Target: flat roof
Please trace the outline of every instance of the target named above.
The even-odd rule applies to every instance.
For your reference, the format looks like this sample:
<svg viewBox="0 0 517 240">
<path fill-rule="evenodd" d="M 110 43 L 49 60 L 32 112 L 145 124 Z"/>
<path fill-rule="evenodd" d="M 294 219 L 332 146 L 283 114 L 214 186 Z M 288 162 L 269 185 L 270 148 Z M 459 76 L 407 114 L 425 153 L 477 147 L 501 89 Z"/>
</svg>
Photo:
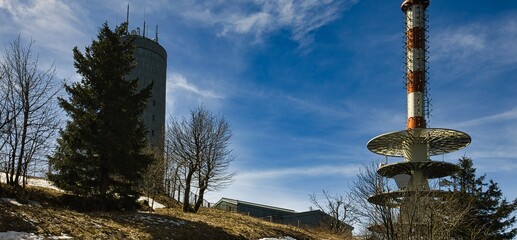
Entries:
<svg viewBox="0 0 517 240">
<path fill-rule="evenodd" d="M 222 197 L 215 205 L 214 203 L 214 207 L 218 206 L 220 203 L 225 202 L 236 205 L 240 204 L 244 204 L 257 207 L 263 208 L 280 211 L 291 213 L 295 213 L 295 211 L 291 209 L 288 209 L 282 208 L 266 205 L 255 203 L 238 200 L 234 199 L 226 198 Z"/>
</svg>

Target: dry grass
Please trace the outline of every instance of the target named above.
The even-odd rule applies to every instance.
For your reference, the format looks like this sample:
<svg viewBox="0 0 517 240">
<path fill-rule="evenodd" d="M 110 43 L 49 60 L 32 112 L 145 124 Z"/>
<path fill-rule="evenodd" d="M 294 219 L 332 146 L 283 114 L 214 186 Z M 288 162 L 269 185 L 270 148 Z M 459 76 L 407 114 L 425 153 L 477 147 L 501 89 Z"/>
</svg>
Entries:
<svg viewBox="0 0 517 240">
<path fill-rule="evenodd" d="M 231 213 L 213 209 L 201 209 L 199 213 L 183 213 L 180 208 L 171 201 L 167 202 L 172 206 L 164 209 L 159 209 L 156 213 L 120 212 L 95 212 L 83 213 L 69 209 L 63 201 L 63 193 L 46 189 L 32 188 L 28 194 L 30 201 L 20 206 L 4 201 L 0 201 L 0 232 L 11 231 L 29 232 L 44 236 L 60 236 L 64 234 L 79 239 L 222 239 L 258 239 L 268 237 L 278 237 L 289 236 L 300 240 L 311 239 L 347 239 L 340 236 L 315 230 L 305 230 L 294 227 L 272 223 L 235 213 Z M 4 189 L 0 193 L 0 197 L 7 197 L 11 194 Z M 162 202 L 168 201 L 164 198 Z"/>
<path fill-rule="evenodd" d="M 258 239 L 268 237 L 278 237 L 289 236 L 299 240 L 310 239 L 327 239 L 331 240 L 338 239 L 347 239 L 341 236 L 314 229 L 302 229 L 292 226 L 273 223 L 237 213 L 232 213 L 219 210 L 206 208 L 202 209 L 197 213 L 183 213 L 179 208 L 169 208 L 165 209 L 159 209 L 158 214 L 173 215 L 183 219 L 188 219 L 195 222 L 202 222 L 212 227 L 223 229 L 225 232 L 235 236 L 242 237 L 242 239 Z"/>
</svg>

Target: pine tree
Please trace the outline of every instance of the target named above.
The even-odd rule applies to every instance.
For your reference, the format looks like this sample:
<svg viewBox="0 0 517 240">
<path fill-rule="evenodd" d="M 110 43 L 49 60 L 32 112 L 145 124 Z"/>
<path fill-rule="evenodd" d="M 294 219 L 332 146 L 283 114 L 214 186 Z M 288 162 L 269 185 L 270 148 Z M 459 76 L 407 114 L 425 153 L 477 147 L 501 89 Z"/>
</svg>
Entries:
<svg viewBox="0 0 517 240">
<path fill-rule="evenodd" d="M 456 231 L 456 239 L 487 239 L 502 240 L 513 239 L 517 234 L 517 229 L 514 225 L 516 221 L 516 217 L 512 214 L 517 210 L 517 199 L 510 203 L 504 197 L 497 183 L 490 179 L 488 183 L 485 182 L 486 174 L 480 177 L 476 177 L 476 170 L 473 166 L 472 159 L 464 157 L 459 159 L 458 165 L 460 169 L 457 174 L 452 177 L 457 194 L 464 198 L 466 203 L 470 203 L 472 207 L 470 212 L 463 221 L 463 224 Z"/>
<path fill-rule="evenodd" d="M 142 178 L 143 173 L 152 160 L 151 156 L 143 151 L 147 146 L 147 140 L 145 136 L 145 129 L 141 117 L 147 99 L 150 95 L 151 85 L 138 92 L 138 79 L 129 80 L 125 78 L 135 64 L 133 53 L 134 49 L 134 37 L 126 35 L 127 24 L 123 24 L 112 31 L 106 22 L 99 31 L 98 40 L 94 40 L 83 55 L 75 46 L 73 50 L 75 68 L 82 77 L 81 81 L 64 86 L 69 96 L 69 100 L 59 98 L 60 104 L 70 118 L 58 141 L 57 151 L 49 160 L 54 170 L 50 177 L 58 187 L 75 193 L 80 196 L 99 201 L 99 208 L 104 209 L 108 208 L 113 200 L 118 199 L 122 203 L 133 203 L 137 196 L 136 185 Z"/>
</svg>

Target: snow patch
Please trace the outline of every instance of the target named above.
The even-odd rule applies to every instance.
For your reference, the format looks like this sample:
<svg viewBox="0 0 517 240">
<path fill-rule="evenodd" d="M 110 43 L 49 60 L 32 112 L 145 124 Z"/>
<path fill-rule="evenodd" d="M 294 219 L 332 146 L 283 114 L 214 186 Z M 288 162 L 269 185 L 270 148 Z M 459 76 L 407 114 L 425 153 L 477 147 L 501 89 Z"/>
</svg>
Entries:
<svg viewBox="0 0 517 240">
<path fill-rule="evenodd" d="M 29 177 L 27 180 L 27 185 L 30 186 L 40 187 L 50 189 L 52 189 L 57 191 L 64 192 L 64 191 L 58 188 L 50 181 L 46 179 L 42 178 L 37 178 Z M 155 201 L 151 198 L 141 196 L 138 200 L 139 201 L 147 201 L 149 202 L 149 206 L 150 208 L 152 202 L 153 208 L 154 210 L 162 208 L 165 208 L 166 206 L 162 204 Z M 0 173 L 0 182 L 5 184 L 6 180 L 5 173 L 1 172 Z M 21 206 L 23 205 L 19 203 L 15 200 L 9 201 L 9 202 L 17 206 Z M 1 237 L 0 240 L 2 240 Z"/>
<path fill-rule="evenodd" d="M 0 199 L 0 201 L 6 202 L 17 206 L 22 206 L 24 205 L 20 203 L 16 200 L 11 198 L 4 198 Z"/>
<path fill-rule="evenodd" d="M 151 203 L 153 207 L 154 210 L 162 208 L 165 208 L 165 205 L 159 203 L 155 201 L 154 200 L 154 199 L 142 196 L 136 201 L 147 201 L 149 203 L 149 207 L 151 207 Z M 155 203 L 153 204 L 152 204 L 153 202 Z"/>
<path fill-rule="evenodd" d="M 7 232 L 0 232 L 0 240 L 20 239 L 44 239 L 41 237 L 42 238 L 37 238 L 37 235 L 33 234 L 35 233 L 17 232 L 13 231 L 9 231 Z"/>
<path fill-rule="evenodd" d="M 0 232 L 0 240 L 12 240 L 16 239 L 23 240 L 33 240 L 54 239 L 71 239 L 73 238 L 65 234 L 63 234 L 60 236 L 45 236 L 37 235 L 33 233 L 21 232 L 11 231 L 7 231 L 9 232 Z"/>
<path fill-rule="evenodd" d="M 74 238 L 65 234 L 60 235 L 62 236 L 55 236 L 49 237 L 47 238 L 54 239 L 72 239 Z"/>
<path fill-rule="evenodd" d="M 51 189 L 63 192 L 64 191 L 60 189 L 55 186 L 54 185 L 51 181 L 42 178 L 28 177 L 27 180 L 27 185 L 30 186 L 40 187 L 44 188 Z M 0 172 L 0 182 L 5 183 L 6 183 L 6 177 L 4 172 Z"/>
<path fill-rule="evenodd" d="M 27 185 L 31 186 L 47 188 L 47 189 L 51 189 L 59 191 L 64 191 L 60 189 L 55 186 L 54 185 L 52 182 L 46 179 L 38 178 L 28 178 L 27 183 Z"/>
<path fill-rule="evenodd" d="M 287 237 L 275 238 L 262 238 L 258 240 L 295 240 L 297 239 L 288 236 Z"/>
</svg>

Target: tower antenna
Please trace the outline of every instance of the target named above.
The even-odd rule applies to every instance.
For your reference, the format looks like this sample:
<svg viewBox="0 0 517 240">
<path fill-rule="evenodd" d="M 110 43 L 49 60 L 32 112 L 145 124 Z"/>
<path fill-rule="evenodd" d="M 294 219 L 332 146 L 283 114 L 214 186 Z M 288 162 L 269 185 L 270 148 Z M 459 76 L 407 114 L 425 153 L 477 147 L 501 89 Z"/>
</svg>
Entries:
<svg viewBox="0 0 517 240">
<path fill-rule="evenodd" d="M 155 35 L 155 39 L 157 43 L 158 41 L 158 25 L 156 25 Z"/>
<path fill-rule="evenodd" d="M 127 26 L 126 30 L 126 34 L 130 33 L 129 32 L 128 28 L 129 30 L 129 2 L 127 6 L 126 21 Z"/>
<path fill-rule="evenodd" d="M 145 10 L 146 10 L 144 6 L 144 16 L 143 31 L 143 37 L 146 37 L 146 24 L 145 19 L 146 21 L 145 17 L 146 19 L 146 14 Z"/>
</svg>

